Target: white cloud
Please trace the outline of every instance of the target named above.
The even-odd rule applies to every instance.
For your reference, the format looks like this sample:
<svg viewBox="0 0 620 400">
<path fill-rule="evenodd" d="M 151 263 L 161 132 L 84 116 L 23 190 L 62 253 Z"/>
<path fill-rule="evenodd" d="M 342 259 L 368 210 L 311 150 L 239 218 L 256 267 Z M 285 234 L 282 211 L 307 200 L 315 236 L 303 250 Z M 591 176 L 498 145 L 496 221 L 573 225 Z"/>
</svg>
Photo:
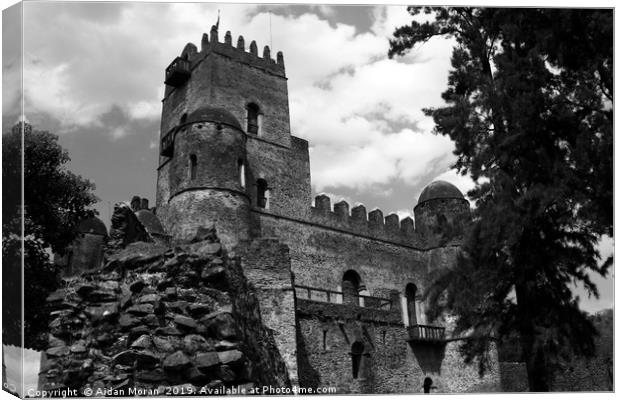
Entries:
<svg viewBox="0 0 620 400">
<path fill-rule="evenodd" d="M 375 8 L 376 21 L 369 32 L 359 33 L 354 26 L 339 23 L 331 25 L 324 17 L 331 9 L 322 10 L 322 15 L 308 13 L 294 17 L 255 12 L 255 6 L 239 4 L 233 5 L 196 4 L 114 4 L 115 12 L 104 21 L 89 13 L 76 18 L 76 9 L 69 5 L 31 3 L 26 9 L 27 32 L 24 38 L 28 52 L 25 74 L 29 110 L 47 112 L 59 119 L 64 130 L 73 130 L 80 125 L 100 125 L 102 115 L 118 105 L 130 119 L 158 119 L 160 114 L 164 67 L 191 41 L 198 45 L 203 32 L 208 32 L 221 9 L 220 40 L 229 29 L 235 40 L 242 33 L 248 43 L 255 39 L 260 50 L 266 44 L 273 43 L 272 54 L 283 50 L 289 85 L 292 134 L 309 140 L 312 147 L 313 182 L 317 189 L 339 185 L 358 189 L 397 178 L 413 184 L 436 165 L 444 166 L 451 157 L 452 145 L 448 139 L 431 134 L 432 120 L 421 112 L 422 107 L 442 105 L 440 93 L 446 82 L 451 42 L 443 40 L 432 40 L 406 57 L 387 60 L 388 38 L 396 26 L 408 23 L 410 17 L 403 6 Z M 109 130 L 114 139 L 122 138 L 133 130 L 120 126 Z"/>
</svg>

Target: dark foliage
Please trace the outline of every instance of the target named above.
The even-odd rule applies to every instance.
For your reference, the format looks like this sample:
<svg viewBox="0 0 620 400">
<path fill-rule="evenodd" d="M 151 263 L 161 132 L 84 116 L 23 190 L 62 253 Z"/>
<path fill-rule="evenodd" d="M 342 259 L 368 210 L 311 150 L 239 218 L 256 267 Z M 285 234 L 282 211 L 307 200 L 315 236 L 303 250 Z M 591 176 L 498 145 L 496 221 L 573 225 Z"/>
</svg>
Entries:
<svg viewBox="0 0 620 400">
<path fill-rule="evenodd" d="M 435 20 L 397 28 L 388 55 L 402 55 L 414 46 L 440 35 L 453 37 L 455 41 L 447 90 L 442 94 L 447 106 L 424 111 L 435 120 L 436 133 L 449 136 L 455 142 L 456 167 L 462 174 L 470 174 L 477 183 L 469 195 L 475 202 L 474 221 L 464 244 L 464 252 L 454 268 L 436 277 L 436 283 L 427 294 L 435 314 L 447 312 L 457 316 L 456 332 L 477 338 L 465 342 L 460 348 L 468 361 L 478 360 L 483 372 L 491 341 L 517 334 L 527 367 L 530 390 L 549 391 L 553 373 L 571 353 L 587 354 L 592 352 L 596 329 L 579 307 L 570 287 L 581 283 L 592 296 L 599 294 L 589 275 L 593 272 L 605 275 L 612 259 L 602 263 L 596 246 L 602 235 L 613 236 L 613 129 L 612 65 L 613 15 L 612 10 L 520 9 L 408 7 L 410 15 L 433 14 Z"/>
<path fill-rule="evenodd" d="M 83 219 L 93 215 L 95 211 L 87 209 L 98 200 L 93 194 L 94 184 L 68 171 L 64 166 L 69 160 L 68 153 L 57 143 L 58 137 L 48 132 L 33 130 L 29 124 L 17 124 L 9 134 L 3 135 L 3 233 L 3 336 L 5 343 L 21 345 L 22 298 L 24 298 L 24 345 L 38 350 L 44 342 L 42 335 L 47 329 L 47 319 L 42 304 L 49 293 L 56 289 L 58 282 L 58 271 L 50 261 L 50 251 L 62 254 L 75 237 L 77 224 Z M 26 296 L 22 296 L 22 277 Z M 22 170 L 23 174 L 23 210 L 22 205 Z"/>
</svg>

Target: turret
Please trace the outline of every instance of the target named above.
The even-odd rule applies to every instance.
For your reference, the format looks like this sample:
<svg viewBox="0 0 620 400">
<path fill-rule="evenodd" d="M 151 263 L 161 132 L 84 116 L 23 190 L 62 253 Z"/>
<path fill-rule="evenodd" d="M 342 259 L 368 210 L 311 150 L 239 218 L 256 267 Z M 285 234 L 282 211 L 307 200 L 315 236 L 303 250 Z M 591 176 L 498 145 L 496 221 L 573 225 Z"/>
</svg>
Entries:
<svg viewBox="0 0 620 400">
<path fill-rule="evenodd" d="M 414 209 L 415 221 L 415 231 L 423 237 L 429 246 L 436 246 L 446 244 L 453 240 L 462 238 L 466 225 L 471 220 L 469 203 L 457 187 L 450 183 L 443 181 L 434 181 L 423 190 Z"/>
<path fill-rule="evenodd" d="M 247 51 L 245 38 L 241 37 L 234 43 L 232 34 L 219 35 L 217 26 L 213 26 L 208 34 L 203 34 L 199 53 L 195 45 L 188 43 L 166 70 L 160 134 L 160 153 L 156 201 L 157 216 L 161 219 L 164 230 L 174 238 L 190 239 L 198 226 L 214 224 L 222 241 L 234 244 L 249 237 L 250 207 L 269 213 L 287 213 L 298 216 L 302 207 L 306 210 L 310 193 L 307 142 L 291 137 L 288 107 L 288 93 L 282 53 L 278 52 L 275 60 L 271 58 L 271 49 L 265 45 L 260 57 L 257 42 L 251 41 Z M 280 165 L 294 165 L 296 173 L 289 176 L 279 173 Z"/>
<path fill-rule="evenodd" d="M 171 157 L 165 165 L 165 175 L 160 172 L 158 185 L 160 190 L 164 188 L 168 198 L 158 199 L 163 205 L 157 209 L 167 232 L 175 238 L 190 239 L 200 226 L 215 226 L 219 236 L 224 243 L 233 245 L 249 236 L 249 198 L 245 189 L 246 136 L 236 118 L 229 111 L 219 108 L 203 106 L 186 116 L 173 131 L 168 151 Z"/>
</svg>

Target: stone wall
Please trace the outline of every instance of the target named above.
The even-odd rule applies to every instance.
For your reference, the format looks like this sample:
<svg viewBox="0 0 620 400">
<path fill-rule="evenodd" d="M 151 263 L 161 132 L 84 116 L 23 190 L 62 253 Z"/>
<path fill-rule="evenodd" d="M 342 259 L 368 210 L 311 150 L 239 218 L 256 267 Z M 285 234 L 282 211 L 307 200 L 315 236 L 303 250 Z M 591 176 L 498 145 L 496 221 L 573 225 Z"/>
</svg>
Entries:
<svg viewBox="0 0 620 400">
<path fill-rule="evenodd" d="M 274 214 L 300 218 L 307 218 L 310 211 L 309 206 L 311 199 L 310 170 L 308 147 L 308 141 L 291 136 L 291 148 L 279 146 L 248 134 L 247 149 L 248 161 L 247 170 L 248 174 L 247 187 L 253 207 L 257 205 L 256 186 L 257 179 L 262 178 L 268 182 L 270 202 L 269 209 L 263 211 Z"/>
<path fill-rule="evenodd" d="M 48 297 L 52 320 L 50 324 L 49 347 L 46 352 L 47 362 L 43 370 L 46 382 L 43 389 L 73 388 L 82 393 L 104 394 L 105 389 L 126 395 L 131 394 L 131 390 L 160 395 L 168 392 L 200 394 L 199 390 L 214 389 L 239 385 L 250 387 L 257 385 L 290 385 L 286 366 L 277 348 L 272 330 L 265 327 L 261 319 L 258 295 L 243 275 L 239 259 L 227 256 L 214 234 L 203 234 L 198 242 L 169 248 L 151 243 L 132 243 L 122 250 L 113 253 L 102 271 L 85 274 L 65 282 L 64 287 Z"/>
<path fill-rule="evenodd" d="M 483 377 L 479 377 L 476 365 L 466 365 L 458 353 L 456 342 L 445 343 L 409 342 L 408 330 L 400 322 L 399 312 L 375 310 L 344 304 L 334 304 L 298 299 L 298 357 L 300 384 L 307 387 L 329 386 L 337 388 L 337 393 L 363 393 L 367 394 L 404 393 L 422 393 L 424 378 L 431 377 L 436 388 L 433 392 L 453 393 L 458 392 L 491 392 L 499 390 L 499 379 L 496 363 Z M 362 343 L 364 351 L 357 379 L 353 377 L 352 345 L 357 342 Z"/>
<path fill-rule="evenodd" d="M 375 239 L 337 230 L 324 226 L 275 216 L 254 210 L 254 214 L 257 218 L 254 229 L 258 230 L 262 236 L 277 237 L 290 248 L 292 270 L 295 276 L 295 284 L 338 291 L 345 271 L 352 269 L 358 273 L 369 295 L 383 297 L 392 291 L 397 291 L 400 297 L 404 296 L 407 283 L 414 283 L 421 294 L 428 285 L 428 259 L 426 253 L 417 248 Z M 443 263 L 447 263 L 451 257 L 439 260 Z M 435 265 L 441 269 L 449 264 Z"/>
</svg>

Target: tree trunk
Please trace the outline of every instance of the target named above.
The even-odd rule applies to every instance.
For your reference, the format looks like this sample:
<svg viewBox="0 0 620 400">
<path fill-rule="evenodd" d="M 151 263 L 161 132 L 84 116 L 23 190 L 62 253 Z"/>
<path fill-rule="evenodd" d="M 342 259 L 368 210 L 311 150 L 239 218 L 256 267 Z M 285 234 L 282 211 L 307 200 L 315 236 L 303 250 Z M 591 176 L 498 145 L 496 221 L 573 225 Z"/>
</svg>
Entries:
<svg viewBox="0 0 620 400">
<path fill-rule="evenodd" d="M 517 308 L 519 315 L 520 324 L 519 331 L 520 341 L 527 372 L 529 388 L 530 392 L 546 392 L 550 391 L 550 378 L 546 360 L 546 355 L 537 340 L 535 327 L 532 321 L 534 316 L 532 311 L 534 306 L 527 301 L 534 296 L 528 296 L 526 284 L 515 285 L 515 290 L 517 297 Z"/>
</svg>

